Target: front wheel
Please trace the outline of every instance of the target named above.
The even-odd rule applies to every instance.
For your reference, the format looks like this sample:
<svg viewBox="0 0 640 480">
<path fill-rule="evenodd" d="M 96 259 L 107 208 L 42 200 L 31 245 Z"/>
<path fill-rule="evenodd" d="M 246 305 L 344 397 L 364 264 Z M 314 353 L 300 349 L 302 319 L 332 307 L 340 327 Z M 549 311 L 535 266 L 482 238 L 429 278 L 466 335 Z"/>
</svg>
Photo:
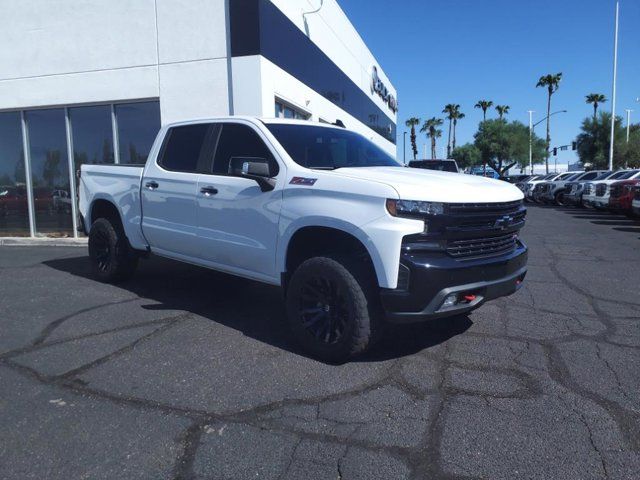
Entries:
<svg viewBox="0 0 640 480">
<path fill-rule="evenodd" d="M 554 200 L 556 205 L 563 206 L 564 206 L 564 193 L 560 192 L 554 195 Z"/>
<path fill-rule="evenodd" d="M 313 356 L 327 362 L 336 363 L 343 362 L 368 349 L 379 335 L 382 324 L 376 282 L 372 269 L 365 264 L 346 258 L 328 256 L 311 258 L 302 263 L 295 271 L 288 286 L 286 302 L 288 319 L 292 332 L 303 348 Z"/>
<path fill-rule="evenodd" d="M 130 246 L 123 230 L 120 225 L 115 225 L 106 218 L 99 218 L 92 224 L 88 239 L 89 253 L 93 272 L 98 280 L 109 283 L 116 283 L 131 278 L 137 266 L 138 257 Z"/>
</svg>

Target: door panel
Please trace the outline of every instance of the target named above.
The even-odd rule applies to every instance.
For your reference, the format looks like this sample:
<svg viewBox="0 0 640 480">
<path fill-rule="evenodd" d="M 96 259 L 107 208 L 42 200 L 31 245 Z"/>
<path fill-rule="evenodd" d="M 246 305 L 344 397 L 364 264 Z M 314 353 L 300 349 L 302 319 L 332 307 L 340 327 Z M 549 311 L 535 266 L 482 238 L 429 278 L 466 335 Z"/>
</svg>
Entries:
<svg viewBox="0 0 640 480">
<path fill-rule="evenodd" d="M 143 232 L 152 248 L 191 256 L 197 254 L 197 229 L 196 196 L 198 181 L 198 174 L 155 171 L 144 177 L 142 183 L 142 205 L 143 217 L 142 226 Z"/>
<path fill-rule="evenodd" d="M 196 197 L 198 190 L 198 178 L 201 172 L 210 171 L 213 158 L 213 148 L 219 132 L 219 126 L 211 123 L 195 123 L 170 128 L 167 132 L 157 160 L 150 163 L 146 169 L 142 183 L 142 208 L 143 214 L 142 229 L 152 249 L 194 257 L 198 254 Z"/>
<path fill-rule="evenodd" d="M 269 192 L 262 192 L 255 181 L 237 177 L 209 175 L 201 175 L 198 182 L 198 192 L 197 203 L 200 247 L 199 256 L 205 260 L 219 265 L 251 272 L 260 277 L 275 277 L 275 257 L 278 232 L 278 223 L 282 200 L 282 190 L 277 188 Z M 210 194 L 201 192 L 202 188 L 213 187 L 218 193 Z"/>
<path fill-rule="evenodd" d="M 200 249 L 200 257 L 227 270 L 265 280 L 275 278 L 275 259 L 279 217 L 282 200 L 282 180 L 278 181 L 274 190 L 263 192 L 254 180 L 230 175 L 231 159 L 235 157 L 266 159 L 269 165 L 269 175 L 281 179 L 285 176 L 261 133 L 250 126 L 240 123 L 223 123 L 217 141 L 211 173 L 200 175 L 198 183 L 197 203 Z"/>
</svg>

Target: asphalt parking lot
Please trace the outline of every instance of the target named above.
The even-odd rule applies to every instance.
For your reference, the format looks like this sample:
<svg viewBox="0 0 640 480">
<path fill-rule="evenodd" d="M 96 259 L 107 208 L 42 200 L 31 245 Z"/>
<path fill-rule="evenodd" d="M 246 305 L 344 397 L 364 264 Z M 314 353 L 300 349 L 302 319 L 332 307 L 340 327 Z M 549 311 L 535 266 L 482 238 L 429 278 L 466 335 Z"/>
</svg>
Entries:
<svg viewBox="0 0 640 480">
<path fill-rule="evenodd" d="M 0 247 L 0 478 L 7 479 L 404 479 L 551 479 L 637 479 L 640 466 L 640 223 L 618 216 L 586 210 L 568 210 L 532 206 L 523 238 L 530 248 L 530 268 L 525 287 L 514 296 L 487 304 L 471 315 L 393 330 L 367 357 L 336 367 L 305 358 L 292 344 L 285 327 L 278 289 L 160 259 L 145 260 L 134 279 L 117 287 L 91 281 L 84 247 Z"/>
</svg>

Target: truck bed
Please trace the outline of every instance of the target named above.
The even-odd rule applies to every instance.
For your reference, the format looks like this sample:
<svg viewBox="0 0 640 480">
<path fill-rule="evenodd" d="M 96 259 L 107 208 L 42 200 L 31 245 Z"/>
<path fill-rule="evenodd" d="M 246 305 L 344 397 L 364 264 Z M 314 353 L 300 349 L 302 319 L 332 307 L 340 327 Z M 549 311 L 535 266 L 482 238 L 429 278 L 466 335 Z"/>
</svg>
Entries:
<svg viewBox="0 0 640 480">
<path fill-rule="evenodd" d="M 143 249 L 147 247 L 141 229 L 141 214 L 140 189 L 145 164 L 125 165 L 82 165 L 79 184 L 79 208 L 85 230 L 88 233 L 92 222 L 91 213 L 87 208 L 96 200 L 102 199 L 111 202 L 117 206 L 121 213 L 123 224 L 127 237 L 134 248 Z"/>
</svg>

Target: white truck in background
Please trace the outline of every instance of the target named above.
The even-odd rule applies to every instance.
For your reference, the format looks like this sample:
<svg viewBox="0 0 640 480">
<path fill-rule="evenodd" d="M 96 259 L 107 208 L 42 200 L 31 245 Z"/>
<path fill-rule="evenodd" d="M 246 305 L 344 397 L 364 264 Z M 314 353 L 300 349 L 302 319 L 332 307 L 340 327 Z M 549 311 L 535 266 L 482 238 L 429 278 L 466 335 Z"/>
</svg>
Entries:
<svg viewBox="0 0 640 480">
<path fill-rule="evenodd" d="M 405 168 L 372 142 L 348 129 L 305 121 L 232 117 L 176 123 L 161 128 L 145 165 L 82 165 L 79 188 L 82 225 L 89 238 L 89 256 L 97 279 L 109 282 L 124 281 L 132 275 L 140 258 L 155 254 L 283 287 L 289 323 L 299 343 L 312 355 L 328 362 L 342 362 L 369 349 L 387 323 L 421 321 L 469 312 L 489 300 L 516 292 L 526 275 L 527 249 L 518 237 L 526 216 L 521 191 L 510 183 L 468 175 Z"/>
</svg>

